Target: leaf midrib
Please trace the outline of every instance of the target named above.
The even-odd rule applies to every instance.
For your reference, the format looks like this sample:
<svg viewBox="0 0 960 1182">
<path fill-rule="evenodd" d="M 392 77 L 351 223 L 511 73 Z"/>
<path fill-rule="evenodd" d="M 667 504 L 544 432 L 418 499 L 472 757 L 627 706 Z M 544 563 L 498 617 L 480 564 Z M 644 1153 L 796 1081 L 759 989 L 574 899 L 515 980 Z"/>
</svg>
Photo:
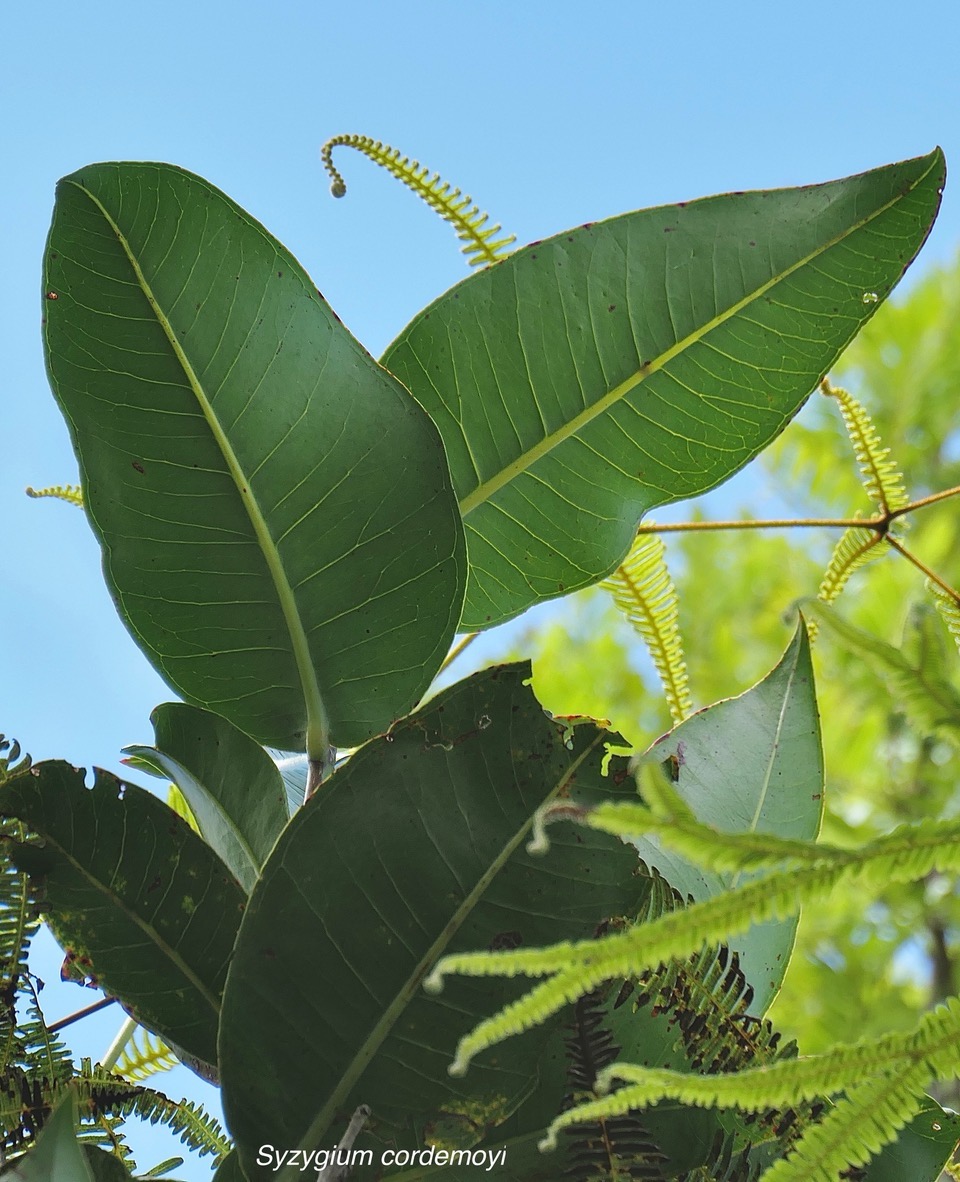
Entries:
<svg viewBox="0 0 960 1182">
<path fill-rule="evenodd" d="M 932 172 L 939 158 L 935 151 L 928 169 L 915 179 L 908 189 L 899 192 L 887 202 L 758 287 L 655 358 L 643 364 L 638 370 L 599 399 L 511 462 L 489 479 L 480 484 L 460 501 L 461 515 L 465 517 L 565 441 L 602 414 L 681 353 L 760 298 L 777 285 L 885 213 L 918 187 Z"/>
<path fill-rule="evenodd" d="M 303 694 L 307 719 L 306 752 L 310 759 L 323 759 L 328 745 L 329 721 L 310 652 L 306 633 L 290 583 L 264 514 L 230 441 L 217 416 L 202 384 L 154 293 L 126 236 L 99 198 L 76 181 L 69 181 L 95 205 L 116 237 L 134 273 L 137 282 L 151 306 L 219 448 L 252 527 L 275 588 L 290 640 Z"/>
<path fill-rule="evenodd" d="M 399 988 L 393 1001 L 386 1009 L 357 1051 L 324 1105 L 301 1138 L 300 1148 L 309 1149 L 317 1145 L 339 1109 L 417 991 L 428 970 L 436 961 L 487 891 L 494 878 L 501 871 L 530 831 L 534 818 L 531 814 L 505 844 L 467 895 Z M 546 805 L 570 782 L 581 765 L 608 736 L 602 730 L 575 760 L 571 762 L 539 807 Z M 277 1182 L 290 1182 L 299 1176 L 298 1171 L 288 1166 L 278 1175 Z"/>
</svg>

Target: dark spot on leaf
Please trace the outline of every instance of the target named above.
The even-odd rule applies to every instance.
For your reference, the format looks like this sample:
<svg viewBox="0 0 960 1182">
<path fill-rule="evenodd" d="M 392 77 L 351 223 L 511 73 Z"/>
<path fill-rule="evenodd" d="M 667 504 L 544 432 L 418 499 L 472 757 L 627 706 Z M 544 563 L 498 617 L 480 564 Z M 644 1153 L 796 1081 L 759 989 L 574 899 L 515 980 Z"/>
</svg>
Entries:
<svg viewBox="0 0 960 1182">
<path fill-rule="evenodd" d="M 263 948 L 263 954 L 267 957 L 271 959 L 276 959 L 276 953 L 274 949 L 270 948 Z"/>
<path fill-rule="evenodd" d="M 666 226 L 663 228 L 663 232 L 666 233 L 676 231 L 677 227 Z"/>
<path fill-rule="evenodd" d="M 278 278 L 282 278 L 282 274 L 283 274 L 281 270 L 278 270 L 277 275 Z"/>
<path fill-rule="evenodd" d="M 749 244 L 751 247 L 755 247 L 757 243 L 753 240 L 749 240 Z"/>
<path fill-rule="evenodd" d="M 145 470 L 142 464 L 138 461 L 132 461 L 132 466 L 139 474 L 144 474 Z"/>
<path fill-rule="evenodd" d="M 147 893 L 151 893 L 160 887 L 162 883 L 161 877 L 158 873 L 147 887 Z"/>
<path fill-rule="evenodd" d="M 522 933 L 518 930 L 511 930 L 497 933 L 488 945 L 488 950 L 492 952 L 504 950 L 512 950 L 522 945 L 523 941 Z"/>
<path fill-rule="evenodd" d="M 608 312 L 613 312 L 616 308 L 616 304 L 612 304 L 608 306 Z"/>
</svg>

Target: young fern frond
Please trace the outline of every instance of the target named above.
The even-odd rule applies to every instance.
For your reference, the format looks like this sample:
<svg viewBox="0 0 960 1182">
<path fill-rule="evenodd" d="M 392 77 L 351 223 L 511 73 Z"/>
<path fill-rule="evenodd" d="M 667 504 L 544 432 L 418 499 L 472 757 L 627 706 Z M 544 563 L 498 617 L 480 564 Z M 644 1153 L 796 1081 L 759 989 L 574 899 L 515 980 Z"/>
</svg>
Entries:
<svg viewBox="0 0 960 1182">
<path fill-rule="evenodd" d="M 662 683 L 674 723 L 683 721 L 693 710 L 678 623 L 678 596 L 664 559 L 665 546 L 657 534 L 638 534 L 628 555 L 614 573 L 600 584 L 610 592 L 616 604 L 645 642 Z"/>
<path fill-rule="evenodd" d="M 863 527 L 851 527 L 844 531 L 835 546 L 821 581 L 817 597 L 820 602 L 830 604 L 837 599 L 854 573 L 868 563 L 880 557 L 890 549 L 889 543 L 878 531 Z M 815 640 L 819 630 L 817 620 L 808 618 L 806 622 L 808 634 L 811 642 Z"/>
<path fill-rule="evenodd" d="M 850 1177 L 851 1170 L 866 1163 L 895 1138 L 921 1105 L 920 1091 L 930 1078 L 929 1070 L 922 1066 L 901 1074 L 884 1074 L 852 1088 L 826 1115 L 821 1122 L 812 1125 L 796 1143 L 790 1156 L 774 1163 L 764 1174 L 762 1182 L 836 1182 L 837 1177 Z"/>
<path fill-rule="evenodd" d="M 567 1165 L 563 1175 L 575 1182 L 595 1182 L 625 1178 L 647 1179 L 651 1182 L 665 1182 L 667 1159 L 636 1116 L 631 1114 L 611 1119 L 568 1126 Z M 597 1074 L 617 1058 L 619 1051 L 607 1025 L 604 991 L 598 990 L 577 1001 L 565 1041 L 569 1063 L 568 1076 L 570 1087 L 564 1107 L 582 1104 L 585 1098 L 594 1098 Z"/>
<path fill-rule="evenodd" d="M 832 386 L 825 377 L 820 387 L 823 394 L 837 400 L 861 473 L 861 481 L 868 497 L 874 502 L 882 515 L 886 516 L 908 504 L 909 497 L 898 467 L 889 457 L 889 449 L 883 447 L 871 418 L 863 406 L 847 390 Z M 845 531 L 835 546 L 819 588 L 818 597 L 822 602 L 831 603 L 838 598 L 852 575 L 866 563 L 880 557 L 891 548 L 882 531 L 861 527 L 852 527 Z M 809 638 L 814 641 L 818 632 L 817 621 L 807 622 Z"/>
<path fill-rule="evenodd" d="M 817 599 L 800 600 L 799 606 L 808 618 L 812 616 L 846 647 L 864 659 L 889 685 L 890 691 L 918 726 L 928 733 L 941 733 L 957 742 L 960 731 L 960 694 L 940 669 L 916 657 L 912 659 L 907 653 L 852 623 Z"/>
<path fill-rule="evenodd" d="M 835 398 L 839 405 L 844 422 L 860 468 L 863 485 L 867 494 L 885 515 L 909 504 L 909 497 L 897 464 L 890 459 L 890 449 L 883 447 L 873 422 L 862 404 L 845 389 L 833 386 L 825 377 L 820 386 L 823 395 Z"/>
<path fill-rule="evenodd" d="M 438 992 L 445 974 L 454 973 L 476 976 L 539 976 L 547 979 L 482 1023 L 461 1040 L 449 1071 L 456 1076 L 464 1073 L 471 1059 L 482 1050 L 540 1023 L 606 980 L 627 978 L 670 959 L 692 955 L 704 944 L 718 943 L 749 928 L 752 923 L 784 918 L 841 884 L 853 889 L 878 889 L 893 882 L 915 881 L 935 869 L 946 871 L 960 869 L 960 823 L 922 822 L 905 826 L 858 849 L 832 854 L 801 866 L 775 872 L 661 918 L 597 940 L 562 943 L 539 949 L 454 954 L 443 958 L 423 984 L 429 991 Z"/>
<path fill-rule="evenodd" d="M 935 605 L 956 645 L 960 650 L 960 596 L 948 594 L 946 590 L 931 579 L 926 579 L 926 587 L 933 596 Z"/>
<path fill-rule="evenodd" d="M 55 485 L 36 490 L 29 486 L 24 490 L 28 496 L 34 498 L 53 498 L 62 500 L 79 507 L 83 506 L 84 502 L 81 486 L 77 485 Z"/>
<path fill-rule="evenodd" d="M 331 159 L 333 148 L 341 146 L 354 148 L 388 171 L 408 187 L 452 225 L 463 245 L 462 250 L 471 265 L 488 265 L 506 257 L 516 236 L 496 237 L 503 230 L 499 224 L 487 227 L 489 215 L 482 213 L 469 196 L 463 195 L 460 189 L 453 188 L 436 173 L 431 176 L 428 168 L 401 155 L 400 151 L 370 137 L 356 134 L 331 137 L 321 148 L 321 160 L 331 179 L 331 193 L 337 198 L 346 194 L 346 183 Z"/>
<path fill-rule="evenodd" d="M 923 1017 L 912 1031 L 836 1047 L 821 1055 L 800 1059 L 787 1059 L 719 1074 L 701 1075 L 616 1062 L 598 1072 L 597 1091 L 607 1091 L 615 1080 L 625 1084 L 615 1092 L 560 1114 L 549 1128 L 541 1148 L 555 1148 L 558 1133 L 571 1124 L 588 1120 L 614 1120 L 633 1110 L 671 1099 L 701 1107 L 736 1107 L 750 1112 L 795 1105 L 843 1091 L 848 1093 L 820 1123 L 806 1127 L 792 1153 L 763 1176 L 765 1180 L 834 1182 L 843 1169 L 865 1162 L 896 1135 L 918 1106 L 918 1094 L 933 1076 L 954 1073 L 957 1041 L 960 1036 L 960 1001 L 956 998 Z"/>
<path fill-rule="evenodd" d="M 164 1041 L 143 1027 L 136 1027 L 113 1069 L 115 1073 L 132 1082 L 141 1082 L 154 1074 L 170 1070 L 177 1065 L 179 1061 L 176 1055 Z"/>
</svg>

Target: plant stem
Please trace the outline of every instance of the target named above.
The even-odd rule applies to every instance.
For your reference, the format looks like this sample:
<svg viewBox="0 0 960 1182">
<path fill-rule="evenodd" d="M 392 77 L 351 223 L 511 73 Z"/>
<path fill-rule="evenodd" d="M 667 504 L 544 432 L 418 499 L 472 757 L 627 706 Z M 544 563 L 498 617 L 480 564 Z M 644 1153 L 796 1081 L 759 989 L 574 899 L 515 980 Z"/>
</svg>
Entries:
<svg viewBox="0 0 960 1182">
<path fill-rule="evenodd" d="M 699 532 L 703 531 L 807 527 L 812 528 L 848 528 L 863 526 L 876 528 L 882 523 L 876 518 L 803 518 L 799 519 L 727 520 L 661 524 L 655 523 L 641 524 L 636 533 Z"/>
<path fill-rule="evenodd" d="M 101 1066 L 107 1070 L 112 1070 L 122 1054 L 125 1047 L 132 1036 L 137 1026 L 136 1020 L 128 1017 L 123 1024 L 101 1060 Z"/>
<path fill-rule="evenodd" d="M 958 600 L 957 591 L 953 588 L 915 555 L 910 551 L 897 539 L 887 534 L 887 542 L 928 578 L 939 586 L 953 599 Z"/>
<path fill-rule="evenodd" d="M 472 632 L 464 635 L 450 650 L 443 662 L 438 672 L 441 673 L 476 639 L 479 634 L 478 632 Z"/>
<path fill-rule="evenodd" d="M 319 758 L 308 757 L 308 774 L 304 797 L 304 805 L 312 797 L 320 786 L 332 773 L 336 764 L 337 748 L 330 744 L 326 749 L 325 757 Z"/>
<path fill-rule="evenodd" d="M 919 499 L 889 513 L 889 517 L 891 520 L 914 510 L 923 508 L 960 494 L 960 486 L 956 486 L 923 498 Z"/>
<path fill-rule="evenodd" d="M 850 528 L 863 527 L 885 534 L 893 520 L 919 509 L 927 507 L 960 494 L 960 485 L 910 502 L 897 509 L 881 513 L 871 517 L 832 518 L 762 519 L 754 520 L 746 519 L 658 524 L 654 523 L 642 524 L 637 529 L 638 534 L 677 532 L 703 532 L 723 530 L 790 528 Z M 448 661 L 457 653 L 453 651 Z"/>
<path fill-rule="evenodd" d="M 48 1026 L 48 1032 L 56 1033 L 74 1023 L 115 1003 L 117 999 L 110 997 L 106 997 L 59 1020 Z"/>
</svg>

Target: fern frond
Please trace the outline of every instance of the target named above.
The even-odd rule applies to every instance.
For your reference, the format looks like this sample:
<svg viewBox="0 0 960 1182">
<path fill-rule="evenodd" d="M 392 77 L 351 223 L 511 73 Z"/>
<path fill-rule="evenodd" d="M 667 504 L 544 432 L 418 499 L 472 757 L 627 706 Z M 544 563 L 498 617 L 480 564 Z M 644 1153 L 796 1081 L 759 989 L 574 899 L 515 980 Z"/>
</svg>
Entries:
<svg viewBox="0 0 960 1182">
<path fill-rule="evenodd" d="M 868 563 L 880 557 L 890 549 L 889 543 L 878 531 L 863 527 L 851 527 L 844 531 L 835 546 L 820 585 L 817 597 L 822 603 L 831 604 L 837 599 L 854 573 Z M 817 636 L 817 624 L 815 620 L 807 620 L 808 631 L 811 641 Z"/>
<path fill-rule="evenodd" d="M 630 1114 L 611 1120 L 602 1119 L 596 1122 L 577 1122 L 568 1126 L 567 1158 L 570 1163 L 563 1175 L 575 1182 L 594 1182 L 624 1178 L 641 1179 L 651 1182 L 667 1182 L 666 1158 L 637 1117 Z M 568 1074 L 570 1089 L 563 1104 L 566 1109 L 581 1104 L 585 1097 L 593 1097 L 598 1073 L 617 1058 L 619 1050 L 606 1023 L 607 1016 L 603 1004 L 605 991 L 595 991 L 577 1001 L 565 1041 L 569 1061 Z"/>
<path fill-rule="evenodd" d="M 141 1082 L 154 1074 L 170 1070 L 179 1063 L 177 1056 L 163 1040 L 143 1027 L 136 1027 L 131 1035 L 114 1067 L 114 1072 L 132 1082 Z"/>
<path fill-rule="evenodd" d="M 535 814 L 528 852 L 543 853 L 550 847 L 545 827 L 555 820 L 575 820 L 584 825 L 629 840 L 646 835 L 657 835 L 663 843 L 701 866 L 721 873 L 774 868 L 790 861 L 809 863 L 833 855 L 844 858 L 845 852 L 826 845 L 758 832 L 727 833 L 698 821 L 691 808 L 675 789 L 660 765 L 641 760 L 635 767 L 642 802 L 609 802 L 593 807 L 561 802 L 549 804 Z"/>
<path fill-rule="evenodd" d="M 79 485 L 55 485 L 36 490 L 29 486 L 25 489 L 26 495 L 32 498 L 52 498 L 59 499 L 82 508 L 84 503 L 82 490 Z"/>
<path fill-rule="evenodd" d="M 463 245 L 462 250 L 471 265 L 486 265 L 499 261 L 510 252 L 506 249 L 516 240 L 514 236 L 496 238 L 503 228 L 498 224 L 486 227 L 489 215 L 482 213 L 469 196 L 462 195 L 460 188 L 453 188 L 436 173 L 431 176 L 429 168 L 402 155 L 399 150 L 367 136 L 353 135 L 334 136 L 321 147 L 321 160 L 331 179 L 331 193 L 337 198 L 346 194 L 346 182 L 333 163 L 332 152 L 335 147 L 342 146 L 354 148 L 385 169 L 402 182 L 453 226 Z"/>
<path fill-rule="evenodd" d="M 842 884 L 852 889 L 879 888 L 893 882 L 915 881 L 933 870 L 960 870 L 960 822 L 923 822 L 905 826 L 858 849 L 792 869 L 775 872 L 661 918 L 597 940 L 566 942 L 539 949 L 455 954 L 443 958 L 423 984 L 429 991 L 438 992 L 444 974 L 512 976 L 519 974 L 549 978 L 483 1022 L 461 1040 L 450 1073 L 463 1074 L 473 1056 L 492 1045 L 540 1023 L 608 979 L 624 979 L 675 957 L 690 956 L 704 944 L 717 943 L 748 928 L 752 923 L 792 916 L 801 906 Z"/>
<path fill-rule="evenodd" d="M 914 664 L 901 650 L 851 623 L 816 599 L 800 600 L 799 605 L 806 615 L 813 616 L 849 649 L 859 655 L 887 681 L 892 694 L 919 726 L 930 732 L 941 732 L 957 742 L 960 729 L 960 695 L 948 678 L 929 668 L 921 660 Z"/>
<path fill-rule="evenodd" d="M 820 387 L 823 394 L 836 399 L 860 468 L 863 485 L 867 494 L 885 515 L 905 506 L 910 500 L 898 465 L 890 459 L 890 449 L 883 447 L 873 422 L 862 404 L 845 389 L 833 386 L 825 377 Z"/>
<path fill-rule="evenodd" d="M 20 873 L 9 858 L 6 839 L 24 840 L 24 831 L 19 822 L 10 820 L 0 823 L 0 1072 L 18 1059 L 17 1000 L 28 978 L 28 943 L 39 926 L 39 908 L 28 877 Z"/>
<path fill-rule="evenodd" d="M 921 1066 L 901 1075 L 882 1075 L 854 1088 L 831 1109 L 822 1121 L 805 1130 L 789 1157 L 776 1161 L 763 1176 L 763 1182 L 835 1182 L 839 1176 L 849 1176 L 848 1171 L 867 1162 L 895 1137 L 921 1106 L 920 1091 L 929 1079 L 929 1072 Z"/>
<path fill-rule="evenodd" d="M 23 991 L 26 1001 L 26 1016 L 17 1030 L 18 1063 L 24 1070 L 28 1079 L 53 1080 L 59 1082 L 67 1081 L 73 1073 L 73 1063 L 71 1054 L 64 1042 L 49 1030 L 41 1010 L 36 983 L 31 974 L 23 977 Z"/>
<path fill-rule="evenodd" d="M 678 596 L 665 562 L 665 547 L 661 538 L 654 534 L 643 533 L 638 535 L 629 553 L 619 568 L 600 584 L 613 595 L 616 604 L 645 642 L 662 683 L 673 721 L 678 724 L 692 712 L 692 704 L 678 623 Z"/>
<path fill-rule="evenodd" d="M 719 1074 L 700 1075 L 615 1062 L 598 1073 L 597 1090 L 607 1090 L 615 1079 L 626 1084 L 611 1094 L 560 1114 L 549 1127 L 542 1149 L 554 1148 L 558 1132 L 580 1120 L 609 1119 L 670 1099 L 701 1107 L 737 1107 L 748 1112 L 793 1105 L 846 1090 L 848 1094 L 826 1119 L 803 1134 L 797 1146 L 797 1156 L 810 1170 L 813 1156 L 830 1146 L 829 1166 L 833 1174 L 784 1173 L 781 1179 L 828 1178 L 833 1182 L 844 1167 L 862 1163 L 892 1138 L 916 1109 L 917 1095 L 934 1075 L 950 1075 L 955 1068 L 957 1040 L 960 1036 L 960 1000 L 956 999 L 924 1016 L 912 1031 L 836 1047 L 821 1055 L 800 1059 L 783 1059 L 771 1064 Z M 863 1122 L 862 1105 L 873 1105 L 873 1136 L 849 1135 L 849 1128 Z M 764 1179 L 782 1176 L 771 1172 Z"/>
<path fill-rule="evenodd" d="M 733 1134 L 725 1133 L 721 1130 L 716 1135 L 706 1162 L 702 1165 L 675 1177 L 674 1182 L 760 1182 L 760 1176 L 763 1166 L 761 1161 L 750 1161 L 750 1146 L 739 1147 Z"/>
<path fill-rule="evenodd" d="M 188 1100 L 172 1101 L 158 1092 L 140 1087 L 126 1115 L 135 1115 L 153 1124 L 161 1123 L 179 1136 L 180 1141 L 194 1150 L 202 1157 L 208 1154 L 214 1155 L 214 1165 L 224 1158 L 232 1148 L 232 1143 L 217 1120 L 203 1109 L 200 1104 Z"/>
<path fill-rule="evenodd" d="M 950 594 L 942 587 L 928 578 L 925 583 L 927 589 L 933 596 L 935 605 L 956 645 L 960 650 L 960 594 Z"/>
</svg>

